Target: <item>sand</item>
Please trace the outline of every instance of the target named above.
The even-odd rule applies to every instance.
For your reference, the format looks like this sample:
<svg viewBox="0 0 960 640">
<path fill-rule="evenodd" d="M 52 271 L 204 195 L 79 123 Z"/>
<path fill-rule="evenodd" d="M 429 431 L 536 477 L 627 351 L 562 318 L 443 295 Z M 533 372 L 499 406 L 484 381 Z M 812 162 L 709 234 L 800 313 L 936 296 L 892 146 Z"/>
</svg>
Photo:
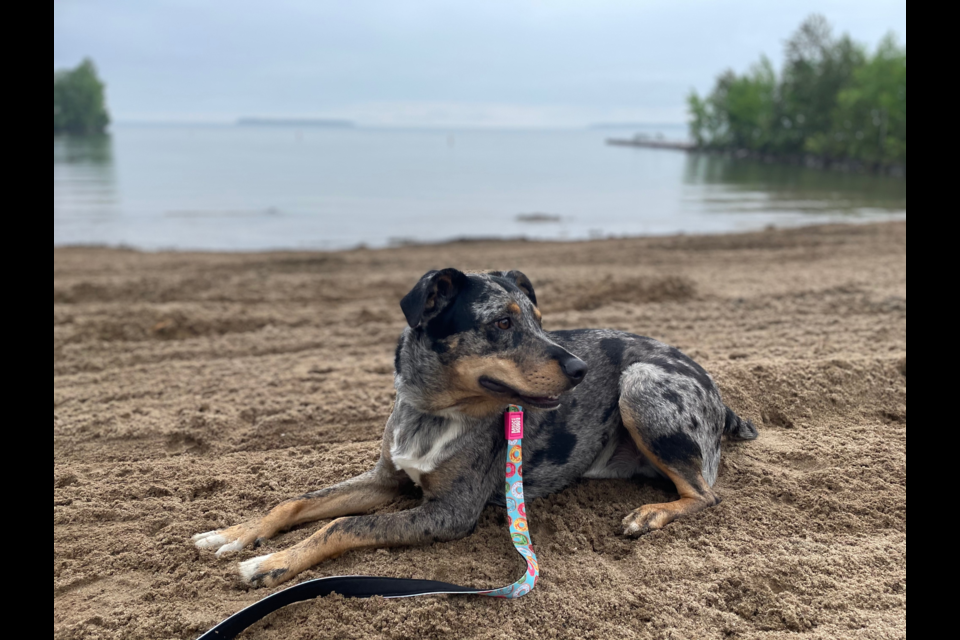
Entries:
<svg viewBox="0 0 960 640">
<path fill-rule="evenodd" d="M 287 497 L 351 477 L 373 465 L 392 398 L 392 356 L 403 321 L 397 302 L 426 269 L 439 267 L 522 269 L 536 285 L 547 328 L 612 327 L 651 336 L 683 348 L 712 372 L 728 404 L 760 427 L 757 442 L 725 444 L 718 485 L 722 504 L 635 541 L 621 537 L 620 518 L 643 503 L 673 499 L 672 485 L 645 481 L 585 481 L 527 506 L 543 575 L 535 591 L 518 601 L 439 597 L 395 601 L 328 598 L 287 607 L 247 631 L 243 638 L 785 638 L 900 638 L 906 635 L 906 223 L 812 227 L 735 235 L 625 239 L 578 243 L 474 242 L 328 253 L 213 254 L 152 253 L 96 248 L 54 249 L 54 638 L 189 639 L 270 591 L 245 589 L 236 575 L 237 561 L 291 545 L 317 530 L 314 523 L 281 535 L 260 549 L 220 560 L 188 543 L 192 534 L 254 518 Z M 305 572 L 299 579 L 348 574 L 430 578 L 492 588 L 514 581 L 523 565 L 509 541 L 502 509 L 487 507 L 473 536 L 430 547 L 354 552 Z"/>
</svg>

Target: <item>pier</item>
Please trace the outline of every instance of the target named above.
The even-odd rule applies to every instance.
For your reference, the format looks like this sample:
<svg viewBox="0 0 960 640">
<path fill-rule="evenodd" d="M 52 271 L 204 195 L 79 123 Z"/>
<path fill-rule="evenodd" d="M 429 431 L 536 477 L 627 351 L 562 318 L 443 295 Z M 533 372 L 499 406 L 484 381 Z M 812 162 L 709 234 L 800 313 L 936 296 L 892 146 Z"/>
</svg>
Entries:
<svg viewBox="0 0 960 640">
<path fill-rule="evenodd" d="M 637 137 L 633 138 L 607 138 L 606 144 L 617 146 L 627 146 L 642 147 L 660 149 L 668 149 L 684 151 L 690 151 L 696 149 L 696 145 L 690 142 L 676 141 L 672 141 L 660 139 L 654 139 L 643 137 Z"/>
</svg>

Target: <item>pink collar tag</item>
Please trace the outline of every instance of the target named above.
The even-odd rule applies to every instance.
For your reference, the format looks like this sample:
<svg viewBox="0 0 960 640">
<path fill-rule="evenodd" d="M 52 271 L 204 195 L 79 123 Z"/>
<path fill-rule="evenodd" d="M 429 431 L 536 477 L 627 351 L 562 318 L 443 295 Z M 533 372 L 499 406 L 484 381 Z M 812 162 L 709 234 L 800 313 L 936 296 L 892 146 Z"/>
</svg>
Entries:
<svg viewBox="0 0 960 640">
<path fill-rule="evenodd" d="M 522 409 L 512 404 L 505 413 L 505 435 L 507 440 L 520 440 L 523 436 L 523 416 Z"/>
</svg>

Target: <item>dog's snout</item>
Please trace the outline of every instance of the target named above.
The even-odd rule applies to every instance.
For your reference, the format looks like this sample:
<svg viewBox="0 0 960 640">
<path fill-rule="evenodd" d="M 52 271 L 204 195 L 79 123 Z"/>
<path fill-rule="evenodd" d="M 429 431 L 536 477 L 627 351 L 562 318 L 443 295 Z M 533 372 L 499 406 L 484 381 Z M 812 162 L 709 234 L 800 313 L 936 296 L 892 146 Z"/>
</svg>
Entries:
<svg viewBox="0 0 960 640">
<path fill-rule="evenodd" d="M 588 370 L 588 366 L 584 361 L 557 345 L 552 345 L 547 353 L 558 363 L 561 370 L 572 386 L 575 386 L 583 380 Z"/>
<path fill-rule="evenodd" d="M 560 362 L 564 373 L 574 385 L 579 384 L 584 378 L 588 370 L 587 364 L 578 358 L 572 356 Z"/>
</svg>

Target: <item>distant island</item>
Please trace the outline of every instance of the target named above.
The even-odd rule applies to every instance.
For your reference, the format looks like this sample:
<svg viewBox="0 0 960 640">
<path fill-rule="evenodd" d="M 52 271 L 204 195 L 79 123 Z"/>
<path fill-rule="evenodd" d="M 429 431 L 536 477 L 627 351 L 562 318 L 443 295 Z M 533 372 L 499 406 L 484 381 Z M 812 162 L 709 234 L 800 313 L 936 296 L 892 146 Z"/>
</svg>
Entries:
<svg viewBox="0 0 960 640">
<path fill-rule="evenodd" d="M 637 122 L 602 122 L 589 125 L 588 129 L 595 130 L 626 129 L 653 128 L 674 128 L 684 125 L 680 124 L 643 123 Z"/>
<path fill-rule="evenodd" d="M 281 127 L 305 127 L 339 128 L 342 129 L 355 127 L 354 123 L 348 120 L 330 119 L 302 119 L 268 118 L 244 117 L 237 121 L 237 126 L 258 126 Z"/>
</svg>

